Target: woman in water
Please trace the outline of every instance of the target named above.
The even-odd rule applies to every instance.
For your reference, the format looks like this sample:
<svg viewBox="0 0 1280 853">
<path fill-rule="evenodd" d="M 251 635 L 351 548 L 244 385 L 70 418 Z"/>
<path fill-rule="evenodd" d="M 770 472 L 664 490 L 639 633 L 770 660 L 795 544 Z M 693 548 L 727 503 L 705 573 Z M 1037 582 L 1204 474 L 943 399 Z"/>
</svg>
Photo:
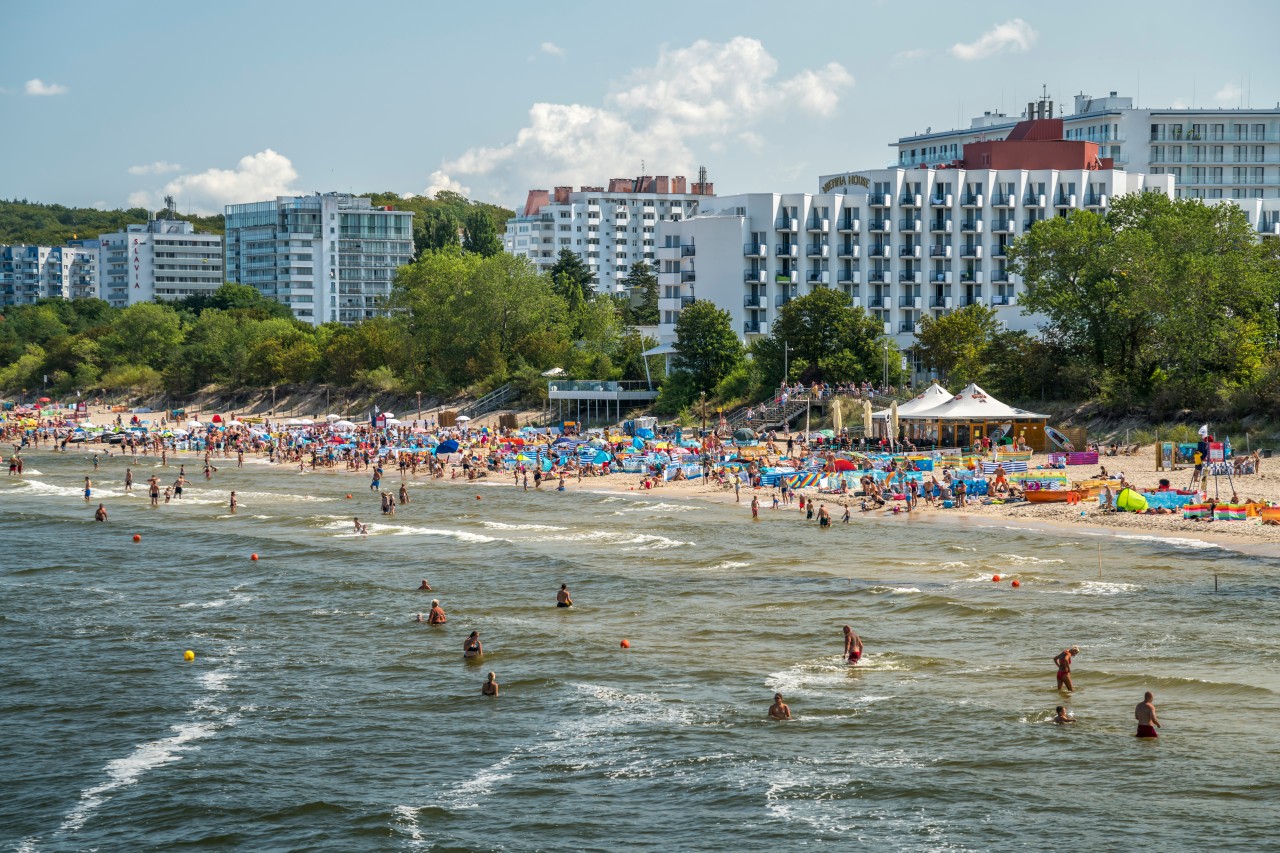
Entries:
<svg viewBox="0 0 1280 853">
<path fill-rule="evenodd" d="M 499 685 L 496 681 L 496 674 L 492 671 L 488 673 L 487 680 L 482 687 L 482 695 L 497 697 L 499 694 Z"/>
<path fill-rule="evenodd" d="M 773 706 L 771 705 L 768 712 L 771 719 L 778 721 L 782 721 L 791 719 L 791 713 L 788 705 L 784 703 L 782 693 L 775 693 Z"/>
<path fill-rule="evenodd" d="M 483 655 L 483 651 L 480 639 L 478 635 L 478 631 L 472 631 L 464 643 L 464 658 L 469 659 L 481 657 Z"/>
<path fill-rule="evenodd" d="M 859 636 L 847 625 L 843 627 L 844 641 L 844 655 L 850 665 L 858 664 L 863 652 L 863 645 Z"/>
<path fill-rule="evenodd" d="M 429 612 L 428 621 L 429 624 L 444 624 L 447 620 L 447 616 L 441 607 L 438 599 L 433 599 L 431 603 L 431 608 Z"/>
</svg>

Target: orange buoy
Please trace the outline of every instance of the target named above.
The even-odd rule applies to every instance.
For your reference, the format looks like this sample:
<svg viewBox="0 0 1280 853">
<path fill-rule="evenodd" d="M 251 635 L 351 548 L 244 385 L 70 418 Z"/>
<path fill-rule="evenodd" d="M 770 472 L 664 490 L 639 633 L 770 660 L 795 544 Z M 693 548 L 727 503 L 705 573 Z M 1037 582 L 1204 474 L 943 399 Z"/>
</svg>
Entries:
<svg viewBox="0 0 1280 853">
<path fill-rule="evenodd" d="M 1020 585 L 1020 581 L 1016 579 L 1015 579 L 1011 582 L 1011 586 L 1016 588 L 1021 586 Z"/>
<path fill-rule="evenodd" d="M 621 648 L 626 649 L 630 649 L 630 642 L 626 639 L 622 639 L 620 645 Z"/>
<path fill-rule="evenodd" d="M 476 495 L 476 500 L 481 500 L 482 498 L 482 496 L 478 495 Z"/>
<path fill-rule="evenodd" d="M 352 495 L 350 494 L 346 494 L 345 498 L 348 499 L 352 499 Z"/>
<path fill-rule="evenodd" d="M 253 553 L 250 557 L 251 561 L 257 561 L 259 560 L 259 556 L 257 553 Z"/>
<path fill-rule="evenodd" d="M 136 543 L 141 541 L 142 536 L 141 538 L 140 534 L 134 534 L 132 537 L 132 541 Z"/>
<path fill-rule="evenodd" d="M 1001 576 L 997 574 L 992 576 L 992 581 L 997 583 L 1001 581 Z"/>
</svg>

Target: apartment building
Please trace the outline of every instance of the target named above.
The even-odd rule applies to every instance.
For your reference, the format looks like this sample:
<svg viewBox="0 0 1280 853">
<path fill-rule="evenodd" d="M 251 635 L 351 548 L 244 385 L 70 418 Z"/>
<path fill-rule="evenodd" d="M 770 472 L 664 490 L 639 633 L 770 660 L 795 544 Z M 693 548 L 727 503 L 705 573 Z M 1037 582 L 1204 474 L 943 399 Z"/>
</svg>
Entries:
<svg viewBox="0 0 1280 853">
<path fill-rule="evenodd" d="M 343 193 L 316 194 L 311 196 L 279 197 L 271 201 L 226 206 L 226 280 L 255 287 L 265 296 L 288 306 L 298 320 L 317 325 L 329 322 L 352 324 L 384 314 L 396 269 L 413 261 L 413 212 L 373 206 L 370 199 Z"/>
<path fill-rule="evenodd" d="M 702 169 L 698 181 L 689 186 L 684 176 L 647 176 L 611 179 L 606 186 L 555 187 L 552 191 L 531 189 L 519 214 L 507 221 L 503 246 L 508 253 L 530 259 L 541 272 L 551 269 L 563 248 L 575 252 L 593 273 L 593 283 L 599 292 L 622 292 L 631 266 L 643 260 L 652 266 L 656 260 L 657 228 L 660 223 L 681 221 L 697 214 L 701 204 L 715 192 Z"/>
<path fill-rule="evenodd" d="M 220 235 L 196 232 L 192 223 L 174 219 L 155 219 L 143 224 L 130 224 L 122 231 L 101 235 L 95 240 L 79 241 L 83 246 L 96 246 L 98 252 L 99 284 L 97 295 L 115 307 L 124 307 L 139 302 L 178 300 L 193 295 L 212 293 L 223 284 L 223 241 Z"/>
<path fill-rule="evenodd" d="M 57 298 L 65 299 L 95 297 L 99 296 L 99 255 L 96 246 L 86 247 L 79 245 L 57 246 L 13 245 L 0 247 L 0 306 L 32 304 L 42 299 Z"/>
</svg>

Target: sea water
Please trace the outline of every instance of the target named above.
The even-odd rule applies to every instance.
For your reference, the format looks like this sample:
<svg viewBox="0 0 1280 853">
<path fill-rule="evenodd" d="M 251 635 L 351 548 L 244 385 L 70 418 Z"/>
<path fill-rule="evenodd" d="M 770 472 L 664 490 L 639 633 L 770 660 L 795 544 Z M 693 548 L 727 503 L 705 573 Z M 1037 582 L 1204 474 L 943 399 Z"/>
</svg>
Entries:
<svg viewBox="0 0 1280 853">
<path fill-rule="evenodd" d="M 122 492 L 124 460 L 109 458 L 96 474 L 84 455 L 33 454 L 40 475 L 0 481 L 0 645 L 0 847 L 24 851 L 197 849 L 222 850 L 698 850 L 828 846 L 887 850 L 1150 849 L 1258 849 L 1275 846 L 1280 798 L 1279 561 L 1197 541 L 965 525 L 934 517 L 861 517 L 822 531 L 796 513 L 707 504 L 639 493 L 524 491 L 507 481 L 471 487 L 411 480 L 412 502 L 385 518 L 364 477 L 226 460 L 211 482 L 197 476 L 182 500 L 151 509 L 144 485 L 149 474 L 177 477 L 152 459 L 129 460 L 138 486 Z M 1152 689 L 1163 726 L 1157 742 L 1135 740 L 1133 708 Z M 1055 690 L 1053 655 L 1079 643 L 1073 696 Z M 867 656 L 851 668 L 840 657 L 842 624 L 863 636 Z M 774 724 L 765 715 L 775 690 L 791 705 L 794 721 Z M 444 627 L 415 622 L 436 596 L 450 616 Z M 461 645 L 472 629 L 485 644 L 482 662 L 464 662 Z M 479 693 L 489 669 L 502 685 L 496 701 Z M 1050 723 L 1057 703 L 1078 718 L 1070 727 Z M 554 608 L 559 584 L 568 583 L 576 606 Z M 87 505 L 80 492 L 86 474 L 103 487 Z M 92 521 L 100 493 L 111 520 Z M 225 503 L 231 488 L 240 494 L 237 515 Z M 355 515 L 370 523 L 368 536 L 354 532 Z"/>
</svg>

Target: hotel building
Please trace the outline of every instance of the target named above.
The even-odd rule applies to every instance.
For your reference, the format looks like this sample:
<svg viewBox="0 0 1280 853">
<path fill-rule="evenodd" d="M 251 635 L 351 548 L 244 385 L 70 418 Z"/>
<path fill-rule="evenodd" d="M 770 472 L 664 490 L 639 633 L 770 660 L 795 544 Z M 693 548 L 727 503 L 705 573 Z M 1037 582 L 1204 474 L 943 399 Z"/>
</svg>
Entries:
<svg viewBox="0 0 1280 853">
<path fill-rule="evenodd" d="M 0 247 L 0 306 L 32 304 L 42 299 L 55 298 L 67 298 L 98 297 L 99 269 L 99 253 L 95 247 L 86 248 L 80 245 L 58 246 L 13 245 Z"/>
<path fill-rule="evenodd" d="M 412 212 L 372 206 L 370 199 L 343 193 L 316 194 L 312 196 L 278 197 L 273 201 L 226 206 L 226 280 L 255 287 L 265 296 L 288 306 L 298 320 L 317 325 L 329 322 L 352 324 L 384 314 L 395 271 L 413 260 Z"/>
<path fill-rule="evenodd" d="M 192 223 L 182 220 L 156 219 L 144 224 L 129 224 L 123 231 L 101 235 L 95 240 L 79 241 L 83 246 L 97 246 L 100 272 L 97 296 L 115 307 L 124 307 L 139 302 L 180 299 L 191 295 L 212 293 L 224 283 L 222 257 L 223 242 L 220 235 L 196 232 Z"/>
<path fill-rule="evenodd" d="M 1065 139 L 1097 143 L 1102 157 L 1110 158 L 1115 165 L 1147 174 L 1174 176 L 1174 196 L 1218 199 L 1280 198 L 1280 106 L 1274 109 L 1162 109 L 1134 108 L 1132 98 L 1112 93 L 1099 99 L 1083 93 L 1074 97 L 1074 114 L 1062 116 Z M 969 128 L 909 135 L 896 141 L 897 167 L 936 166 L 958 159 L 966 143 L 1005 139 L 1021 120 L 996 111 L 973 119 Z M 1054 118 L 1054 102 L 1044 99 L 1028 105 L 1022 119 Z"/>
<path fill-rule="evenodd" d="M 521 212 L 507 222 L 503 246 L 509 254 L 528 258 L 543 272 L 550 270 L 563 248 L 575 252 L 593 273 L 596 291 L 608 293 L 622 292 L 631 266 L 643 260 L 653 266 L 656 260 L 657 230 L 660 223 L 678 222 L 695 215 L 707 198 L 714 195 L 714 186 L 706 181 L 705 168 L 697 181 L 688 187 L 684 176 L 650 176 L 611 179 L 606 186 L 557 187 L 553 190 L 530 190 Z"/>
</svg>

